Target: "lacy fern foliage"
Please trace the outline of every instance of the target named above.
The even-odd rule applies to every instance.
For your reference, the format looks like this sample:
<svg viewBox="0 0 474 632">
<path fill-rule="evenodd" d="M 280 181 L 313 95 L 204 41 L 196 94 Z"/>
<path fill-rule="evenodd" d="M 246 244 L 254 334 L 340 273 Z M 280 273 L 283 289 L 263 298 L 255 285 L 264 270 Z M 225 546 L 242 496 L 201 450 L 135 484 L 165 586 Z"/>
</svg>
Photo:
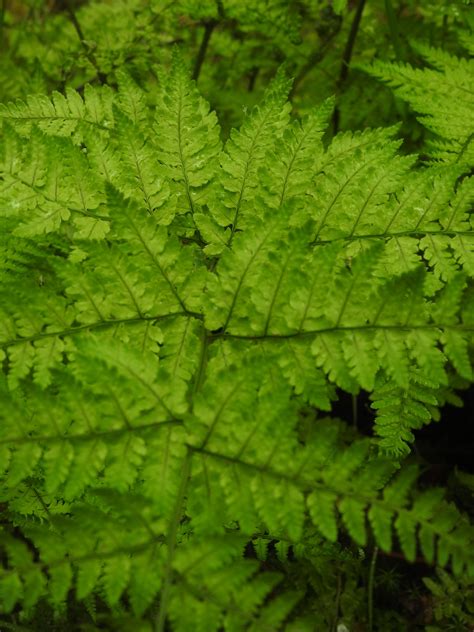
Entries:
<svg viewBox="0 0 474 632">
<path fill-rule="evenodd" d="M 474 64 L 472 59 L 456 57 L 440 49 L 417 43 L 413 47 L 433 68 L 413 68 L 408 64 L 377 61 L 366 69 L 369 73 L 382 80 L 394 89 L 396 95 L 407 101 L 420 116 L 420 122 L 435 134 L 435 139 L 429 143 L 429 151 L 434 158 L 446 161 L 463 162 L 472 167 L 474 160 Z M 471 32 L 462 32 L 472 47 L 473 36 Z"/>
<path fill-rule="evenodd" d="M 261 102 L 222 146 L 218 122 L 175 53 L 172 70 L 148 93 L 122 73 L 117 94 L 105 86 L 2 106 L 1 222 L 3 226 L 0 343 L 2 358 L 0 449 L 2 473 L 0 499 L 23 538 L 16 538 L 7 524 L 0 534 L 4 565 L 0 575 L 1 608 L 8 613 L 19 602 L 27 612 L 44 596 L 60 610 L 72 588 L 79 601 L 98 593 L 112 609 L 125 594 L 136 618 L 151 613 L 160 632 L 169 622 L 174 630 L 275 630 L 294 615 L 304 594 L 281 588 L 282 576 L 261 571 L 259 561 L 241 558 L 247 542 L 265 538 L 298 548 L 314 538 L 314 530 L 332 542 L 343 529 L 362 547 L 372 537 L 384 552 L 398 545 L 409 561 L 420 554 L 459 573 L 474 573 L 474 532 L 467 519 L 436 490 L 416 491 L 417 469 L 400 464 L 417 427 L 437 417 L 439 407 L 472 379 L 474 241 L 471 208 L 474 186 L 462 166 L 418 168 L 415 157 L 401 156 L 395 128 L 338 134 L 327 148 L 322 141 L 333 102 L 325 102 L 300 122 L 290 117 L 289 81 L 280 73 Z M 353 438 L 343 423 L 327 416 L 339 390 L 371 393 L 376 439 Z"/>
</svg>

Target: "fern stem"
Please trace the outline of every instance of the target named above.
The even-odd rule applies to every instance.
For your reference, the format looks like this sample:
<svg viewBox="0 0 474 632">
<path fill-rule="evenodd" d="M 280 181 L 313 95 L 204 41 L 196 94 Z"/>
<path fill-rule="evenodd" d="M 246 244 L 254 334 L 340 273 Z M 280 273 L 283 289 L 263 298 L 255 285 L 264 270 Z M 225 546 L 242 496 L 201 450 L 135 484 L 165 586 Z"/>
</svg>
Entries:
<svg viewBox="0 0 474 632">
<path fill-rule="evenodd" d="M 347 79 L 349 71 L 349 68 L 355 43 L 361 20 L 362 15 L 365 4 L 365 0 L 359 0 L 344 51 L 341 66 L 339 78 L 337 84 L 337 91 L 340 95 L 343 86 Z M 340 113 L 338 105 L 336 105 L 333 115 L 333 130 L 334 136 L 339 131 Z"/>
<path fill-rule="evenodd" d="M 151 431 L 155 432 L 169 426 L 179 426 L 183 424 L 182 420 L 178 419 L 169 419 L 164 421 L 118 428 L 107 430 L 99 430 L 91 429 L 88 433 L 76 434 L 35 435 L 30 435 L 5 438 L 0 439 L 0 447 L 6 445 L 19 445 L 43 443 L 54 444 L 66 441 L 79 443 L 83 442 L 94 441 L 101 439 L 113 439 L 121 436 L 127 433 L 146 433 Z"/>
<path fill-rule="evenodd" d="M 410 236 L 416 238 L 420 238 L 426 235 L 444 235 L 449 237 L 460 236 L 474 236 L 474 231 L 470 230 L 463 231 L 461 230 L 454 231 L 446 229 L 435 230 L 413 229 L 415 230 L 399 231 L 390 233 L 386 232 L 382 233 L 366 234 L 361 234 L 349 236 L 337 237 L 330 239 L 315 239 L 310 244 L 311 247 L 337 242 L 362 240 L 369 239 L 379 239 L 384 238 L 388 239 L 406 236 Z"/>
<path fill-rule="evenodd" d="M 470 143 L 474 136 L 474 133 L 471 133 L 467 138 L 462 145 L 458 155 L 455 161 L 455 163 L 459 163 L 465 152 L 469 146 Z"/>
<path fill-rule="evenodd" d="M 98 79 L 100 83 L 106 83 L 107 76 L 101 72 L 96 59 L 84 36 L 82 28 L 72 7 L 69 0 L 65 0 L 65 5 L 66 11 L 84 50 L 84 54 L 96 71 Z"/>
<path fill-rule="evenodd" d="M 75 557 L 71 555 L 67 555 L 50 561 L 46 563 L 41 561 L 35 562 L 36 568 L 45 572 L 52 568 L 57 568 L 67 564 L 77 564 L 94 560 L 109 560 L 121 555 L 127 555 L 132 556 L 141 554 L 159 543 L 161 547 L 164 543 L 164 539 L 161 535 L 149 540 L 135 545 L 127 546 L 119 546 L 113 549 L 106 551 L 98 551 L 94 550 L 89 553 Z M 31 570 L 31 563 L 19 565 L 14 568 L 8 568 L 2 571 L 2 576 L 7 576 L 19 572 L 27 572 Z"/>
<path fill-rule="evenodd" d="M 164 632 L 165 628 L 168 604 L 170 596 L 173 570 L 172 567 L 177 541 L 177 537 L 178 529 L 182 514 L 183 506 L 191 470 L 192 453 L 189 447 L 184 459 L 179 490 L 176 499 L 175 506 L 171 520 L 167 537 L 168 554 L 165 569 L 165 576 L 158 615 L 155 627 L 155 632 Z"/>
<path fill-rule="evenodd" d="M 373 632 L 373 613 L 374 609 L 373 605 L 374 589 L 374 582 L 376 562 L 378 553 L 378 548 L 379 547 L 375 546 L 372 555 L 369 569 L 368 588 L 368 631 Z"/>
<path fill-rule="evenodd" d="M 202 328 L 202 343 L 200 356 L 198 369 L 196 374 L 194 383 L 193 388 L 193 395 L 200 389 L 204 380 L 208 357 L 208 348 L 210 343 L 210 339 L 205 328 Z"/>
<path fill-rule="evenodd" d="M 213 340 L 221 338 L 223 339 L 265 341 L 274 341 L 292 339 L 302 339 L 327 333 L 347 331 L 347 332 L 362 331 L 372 331 L 376 330 L 385 331 L 396 331 L 400 332 L 407 331 L 437 331 L 441 329 L 445 330 L 469 332 L 474 332 L 474 326 L 461 324 L 445 324 L 437 323 L 422 325 L 418 325 L 405 323 L 397 325 L 388 325 L 368 324 L 347 326 L 341 325 L 336 325 L 323 328 L 316 330 L 300 331 L 284 334 L 277 334 L 267 333 L 266 335 L 260 334 L 234 334 L 223 331 L 211 334 Z"/>
<path fill-rule="evenodd" d="M 218 22 L 214 20 L 208 20 L 205 24 L 203 37 L 201 43 L 195 63 L 192 75 L 192 80 L 197 81 L 198 80 L 200 73 L 207 51 L 212 34 Z"/>
<path fill-rule="evenodd" d="M 149 246 L 146 239 L 140 231 L 140 229 L 128 214 L 127 218 L 142 246 L 147 253 L 154 264 L 159 269 L 160 273 L 168 285 L 171 291 L 182 308 L 184 312 L 188 312 L 188 311 L 184 302 L 179 295 L 177 290 L 159 260 Z"/>
<path fill-rule="evenodd" d="M 48 507 L 40 494 L 35 487 L 30 487 L 30 488 L 48 517 L 51 520 L 52 517 Z"/>
<path fill-rule="evenodd" d="M 195 213 L 194 205 L 193 200 L 191 194 L 190 185 L 183 153 L 182 130 L 182 118 L 183 102 L 182 85 L 179 92 L 178 117 L 177 121 L 178 143 L 178 149 L 182 173 L 185 186 L 186 195 L 188 200 L 190 210 L 193 215 Z"/>
<path fill-rule="evenodd" d="M 30 336 L 11 339 L 0 343 L 0 348 L 4 349 L 15 345 L 27 343 L 52 337 L 56 337 L 73 336 L 84 331 L 100 329 L 116 326 L 122 324 L 136 324 L 142 322 L 157 322 L 179 316 L 196 318 L 202 320 L 202 315 L 191 312 L 172 312 L 172 313 L 156 316 L 148 316 L 119 319 L 103 320 L 62 330 L 50 331 L 41 332 Z"/>
</svg>

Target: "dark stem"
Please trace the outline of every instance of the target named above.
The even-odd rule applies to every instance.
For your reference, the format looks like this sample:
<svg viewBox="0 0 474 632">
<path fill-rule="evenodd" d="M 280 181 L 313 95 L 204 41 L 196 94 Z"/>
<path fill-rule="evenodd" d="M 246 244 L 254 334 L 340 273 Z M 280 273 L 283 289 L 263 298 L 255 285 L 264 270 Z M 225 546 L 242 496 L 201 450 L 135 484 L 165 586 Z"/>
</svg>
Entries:
<svg viewBox="0 0 474 632">
<path fill-rule="evenodd" d="M 198 80 L 200 73 L 206 54 L 210 39 L 213 31 L 217 24 L 216 20 L 209 20 L 205 25 L 203 37 L 201 43 L 195 63 L 192 75 L 192 80 L 197 81 Z"/>
<path fill-rule="evenodd" d="M 348 76 L 350 63 L 363 11 L 365 4 L 365 0 L 359 0 L 351 27 L 348 39 L 343 54 L 340 73 L 337 85 L 337 93 L 340 94 L 343 86 Z M 338 105 L 336 105 L 333 115 L 333 130 L 334 134 L 338 134 L 340 114 Z"/>
<path fill-rule="evenodd" d="M 68 0 L 66 0 L 66 11 L 68 15 L 70 20 L 72 23 L 81 42 L 83 44 L 85 40 L 84 34 L 81 27 L 79 22 Z"/>
<path fill-rule="evenodd" d="M 106 83 L 107 78 L 105 74 L 101 72 L 96 59 L 85 39 L 81 26 L 73 9 L 72 8 L 69 0 L 65 0 L 65 5 L 66 11 L 71 22 L 77 34 L 83 48 L 86 56 L 89 61 L 95 69 L 97 73 L 97 77 L 100 83 Z"/>
<path fill-rule="evenodd" d="M 379 547 L 375 546 L 372 555 L 369 569 L 368 588 L 368 631 L 373 632 L 373 619 L 374 609 L 373 605 L 374 589 L 374 583 L 376 562 L 378 553 L 378 548 Z"/>
</svg>

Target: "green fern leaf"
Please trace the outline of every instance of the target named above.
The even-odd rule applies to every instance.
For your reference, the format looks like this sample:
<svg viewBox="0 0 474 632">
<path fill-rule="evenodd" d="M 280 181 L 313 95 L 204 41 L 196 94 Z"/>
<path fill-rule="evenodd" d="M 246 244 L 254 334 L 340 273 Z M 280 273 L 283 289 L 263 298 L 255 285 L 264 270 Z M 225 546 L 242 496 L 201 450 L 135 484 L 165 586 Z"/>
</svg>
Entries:
<svg viewBox="0 0 474 632">
<path fill-rule="evenodd" d="M 336 494 L 326 490 L 314 490 L 308 497 L 307 501 L 312 521 L 326 538 L 330 541 L 335 542 L 337 538 L 338 531 L 335 510 L 335 506 L 337 498 Z"/>
<path fill-rule="evenodd" d="M 418 43 L 413 46 L 435 69 L 416 69 L 406 64 L 391 64 L 384 62 L 376 62 L 369 67 L 364 68 L 369 73 L 385 81 L 395 89 L 396 94 L 410 103 L 416 111 L 420 113 L 422 123 L 444 140 L 444 144 L 434 145 L 434 156 L 450 161 L 461 160 L 467 164 L 472 164 L 474 120 L 472 114 L 473 109 L 472 92 L 472 60 L 454 57 L 439 49 L 435 49 Z"/>
<path fill-rule="evenodd" d="M 113 95 L 110 89 L 106 87 L 98 89 L 86 85 L 83 98 L 73 89 L 67 89 L 65 96 L 58 92 L 54 92 L 51 99 L 42 95 L 28 97 L 26 102 L 16 101 L 18 102 L 0 106 L 0 117 L 14 125 L 23 134 L 28 134 L 32 125 L 36 125 L 48 135 L 69 136 L 76 131 L 79 139 L 81 125 L 92 126 L 102 129 L 107 129 L 114 123 L 111 108 Z"/>
</svg>

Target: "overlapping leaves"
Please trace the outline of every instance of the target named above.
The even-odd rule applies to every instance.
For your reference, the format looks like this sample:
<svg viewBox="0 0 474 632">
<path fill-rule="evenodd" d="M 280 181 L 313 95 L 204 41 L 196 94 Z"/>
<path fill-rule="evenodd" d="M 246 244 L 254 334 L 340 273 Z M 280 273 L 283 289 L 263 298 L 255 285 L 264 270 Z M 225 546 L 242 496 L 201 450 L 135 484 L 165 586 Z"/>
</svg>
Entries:
<svg viewBox="0 0 474 632">
<path fill-rule="evenodd" d="M 0 344 L 4 354 L 0 440 L 3 474 L 0 499 L 38 552 L 38 560 L 5 529 L 6 562 L 0 581 L 4 609 L 11 610 L 19 600 L 29 609 L 45 593 L 58 608 L 73 584 L 79 600 L 98 590 L 113 607 L 127 590 L 134 613 L 139 617 L 159 599 L 157 629 L 170 620 L 177 630 L 187 630 L 191 619 L 204 629 L 277 629 L 301 597 L 292 593 L 264 602 L 279 580 L 240 557 L 246 540 L 261 532 L 295 544 L 304 541 L 310 524 L 332 541 L 343 527 L 359 545 L 366 545 L 369 529 L 382 549 L 391 550 L 394 530 L 404 555 L 413 560 L 418 544 L 426 558 L 473 573 L 472 528 L 453 506 L 446 505 L 438 492 L 415 493 L 413 476 L 392 458 L 406 451 L 414 429 L 429 421 L 450 393 L 453 375 L 472 380 L 472 278 L 474 246 L 470 210 L 472 183 L 459 168 L 417 170 L 414 157 L 400 157 L 394 129 L 338 135 L 326 150 L 321 141 L 331 103 L 325 103 L 302 122 L 289 122 L 288 81 L 279 75 L 261 104 L 221 148 L 216 120 L 176 57 L 171 75 L 160 77 L 160 93 L 149 96 L 123 75 L 117 96 L 103 88 L 4 107 L 0 222 L 9 230 L 2 244 L 2 314 Z M 336 396 L 336 387 L 357 395 L 361 388 L 372 393 L 376 432 L 382 441 L 350 440 L 340 421 L 321 417 Z M 36 497 L 33 510 L 21 499 Z M 232 559 L 233 578 L 225 571 Z"/>
</svg>

